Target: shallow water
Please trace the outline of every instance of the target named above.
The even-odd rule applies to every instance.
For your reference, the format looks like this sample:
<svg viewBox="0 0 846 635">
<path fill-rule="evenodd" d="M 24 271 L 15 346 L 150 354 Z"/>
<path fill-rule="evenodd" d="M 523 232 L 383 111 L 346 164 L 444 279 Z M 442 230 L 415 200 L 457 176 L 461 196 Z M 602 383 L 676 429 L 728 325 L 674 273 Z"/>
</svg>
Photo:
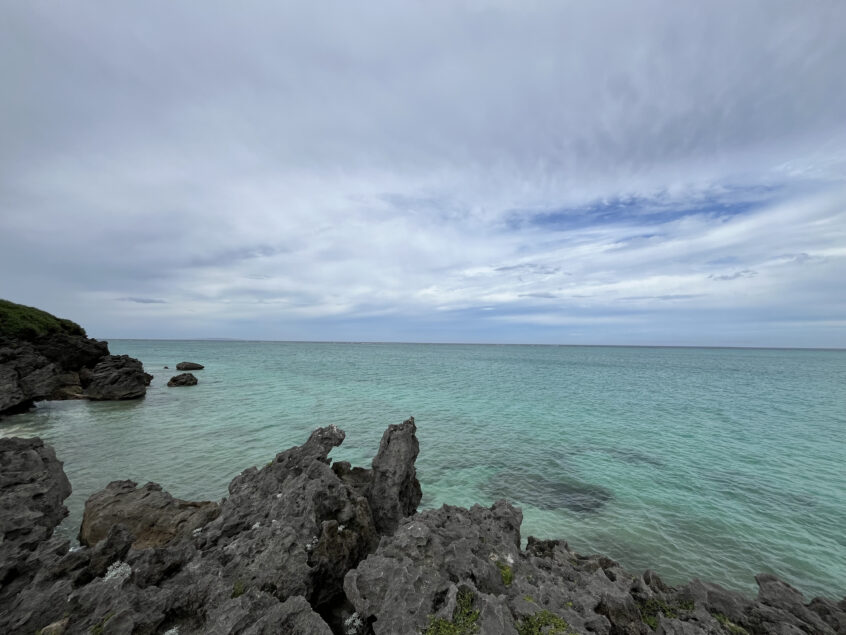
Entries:
<svg viewBox="0 0 846 635">
<path fill-rule="evenodd" d="M 60 530 L 72 537 L 78 528 L 84 499 L 113 479 L 154 480 L 177 497 L 216 500 L 226 495 L 228 482 L 245 467 L 264 464 L 279 451 L 303 442 L 314 427 L 335 424 L 347 431 L 346 441 L 332 457 L 369 465 L 385 426 L 415 415 L 421 447 L 418 470 L 424 493 L 423 506 L 485 504 L 504 496 L 524 509 L 523 536 L 566 538 L 576 551 L 605 553 L 633 571 L 653 568 L 672 584 L 699 577 L 752 593 L 757 571 L 773 571 L 810 596 L 843 597 L 846 588 L 846 351 L 786 350 L 175 341 L 111 341 L 112 353 L 136 356 L 155 377 L 146 399 L 132 402 L 53 402 L 0 422 L 0 435 L 40 435 L 54 445 L 75 490 L 67 502 L 72 514 Z M 197 387 L 168 389 L 166 383 L 182 359 L 204 363 Z"/>
</svg>

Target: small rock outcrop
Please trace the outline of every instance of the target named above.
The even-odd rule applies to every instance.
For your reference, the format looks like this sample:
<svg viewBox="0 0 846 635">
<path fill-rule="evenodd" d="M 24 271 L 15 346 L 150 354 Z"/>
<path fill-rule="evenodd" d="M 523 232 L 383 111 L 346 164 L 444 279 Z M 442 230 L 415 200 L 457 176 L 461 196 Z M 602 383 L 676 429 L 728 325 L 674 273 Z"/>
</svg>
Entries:
<svg viewBox="0 0 846 635">
<path fill-rule="evenodd" d="M 419 452 L 419 446 L 416 436 L 415 418 L 411 417 L 401 424 L 389 426 L 381 440 L 379 450 L 372 462 L 372 471 L 371 484 L 368 497 L 379 534 L 392 534 L 402 519 L 413 514 L 419 505 L 422 498 L 422 491 L 416 475 L 415 462 Z"/>
<path fill-rule="evenodd" d="M 229 497 L 220 504 L 179 501 L 151 482 L 139 489 L 132 481 L 116 481 L 88 500 L 82 532 L 83 548 L 75 550 L 51 533 L 67 512 L 61 502 L 71 489 L 52 450 L 37 439 L 0 439 L 0 531 L 0 633 L 126 633 L 351 635 L 474 633 L 500 635 L 543 634 L 662 635 L 831 635 L 846 632 L 846 602 L 817 597 L 807 604 L 799 591 L 771 575 L 759 574 L 757 599 L 697 580 L 680 587 L 667 586 L 652 570 L 634 575 L 606 556 L 579 556 L 565 541 L 528 538 L 526 549 L 521 549 L 521 510 L 503 501 L 470 509 L 448 506 L 415 514 L 420 492 L 413 465 L 419 449 L 413 419 L 387 429 L 370 470 L 330 461 L 329 452 L 344 441 L 345 432 L 332 425 L 315 430 L 304 444 L 282 452 L 261 469 L 250 467 L 230 482 Z"/>
<path fill-rule="evenodd" d="M 174 376 L 168 381 L 167 386 L 171 387 L 188 386 L 195 386 L 198 382 L 197 378 L 191 373 L 182 373 L 182 374 Z"/>
<path fill-rule="evenodd" d="M 0 300 L 0 416 L 26 412 L 39 400 L 84 399 L 129 399 L 143 396 L 153 375 L 144 374 L 139 361 L 122 355 L 128 362 L 115 362 L 109 352 L 107 343 L 86 337 L 84 329 L 71 321 L 58 318 L 38 309 Z"/>
<path fill-rule="evenodd" d="M 93 400 L 122 400 L 135 399 L 145 395 L 148 383 L 147 376 L 140 361 L 125 355 L 110 355 L 103 358 L 91 371 L 91 380 L 84 393 L 87 398 Z"/>
<path fill-rule="evenodd" d="M 217 503 L 209 501 L 195 502 L 176 499 L 155 483 L 148 483 L 139 489 L 134 481 L 113 481 L 103 490 L 94 494 L 87 500 L 79 533 L 79 540 L 82 545 L 93 546 L 106 538 L 113 526 L 122 525 L 135 537 L 131 547 L 138 549 L 163 546 L 177 539 L 190 535 L 192 531 L 208 523 L 219 515 L 221 509 Z"/>
<path fill-rule="evenodd" d="M 204 369 L 204 366 L 200 364 L 192 362 L 183 361 L 177 364 L 176 367 L 177 370 L 187 371 L 194 370 L 200 370 Z"/>
</svg>

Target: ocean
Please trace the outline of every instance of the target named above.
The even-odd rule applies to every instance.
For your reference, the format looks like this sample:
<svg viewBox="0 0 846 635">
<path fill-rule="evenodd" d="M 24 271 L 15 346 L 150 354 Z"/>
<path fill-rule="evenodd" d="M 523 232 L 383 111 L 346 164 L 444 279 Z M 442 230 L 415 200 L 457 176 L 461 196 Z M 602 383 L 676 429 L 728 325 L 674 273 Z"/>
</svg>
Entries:
<svg viewBox="0 0 846 635">
<path fill-rule="evenodd" d="M 44 402 L 31 412 L 0 421 L 0 436 L 40 436 L 55 447 L 71 481 L 70 515 L 59 531 L 75 539 L 86 498 L 113 480 L 156 481 L 178 498 L 217 500 L 227 495 L 227 483 L 244 468 L 267 463 L 276 453 L 303 442 L 315 427 L 335 424 L 346 431 L 346 440 L 330 457 L 368 466 L 387 425 L 415 416 L 420 444 L 417 472 L 423 488 L 422 506 L 489 504 L 504 497 L 524 510 L 523 537 L 563 538 L 580 553 L 604 553 L 634 572 L 651 568 L 673 585 L 697 577 L 753 594 L 755 572 L 773 572 L 810 596 L 844 597 L 846 588 L 846 351 L 682 348 L 111 340 L 111 353 L 136 356 L 155 377 L 145 399 L 128 402 Z M 181 360 L 205 363 L 196 387 L 167 389 L 166 383 Z"/>
</svg>

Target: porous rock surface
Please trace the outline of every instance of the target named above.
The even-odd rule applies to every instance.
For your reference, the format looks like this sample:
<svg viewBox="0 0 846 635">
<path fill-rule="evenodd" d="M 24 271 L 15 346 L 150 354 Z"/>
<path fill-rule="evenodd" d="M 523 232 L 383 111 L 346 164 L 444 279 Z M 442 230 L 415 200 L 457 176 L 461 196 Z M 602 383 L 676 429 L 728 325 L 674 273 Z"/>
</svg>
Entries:
<svg viewBox="0 0 846 635">
<path fill-rule="evenodd" d="M 107 355 L 98 362 L 91 372 L 90 382 L 83 393 L 87 398 L 93 400 L 123 400 L 134 399 L 144 396 L 149 382 L 140 361 L 127 355 Z"/>
<path fill-rule="evenodd" d="M 105 539 L 114 525 L 121 524 L 134 536 L 133 547 L 137 549 L 163 546 L 181 537 L 190 535 L 192 531 L 208 523 L 219 515 L 220 509 L 218 503 L 210 501 L 195 502 L 176 499 L 155 483 L 148 483 L 140 488 L 132 480 L 112 481 L 106 488 L 90 496 L 86 502 L 78 538 L 82 545 L 93 546 Z"/>
<path fill-rule="evenodd" d="M 344 440 L 344 432 L 333 425 L 315 430 L 304 445 L 282 452 L 263 468 L 249 468 L 234 479 L 216 517 L 163 543 L 142 549 L 135 534 L 143 531 L 101 505 L 100 540 L 76 551 L 50 533 L 66 512 L 60 502 L 70 491 L 58 460 L 39 440 L 0 439 L 0 459 L 3 470 L 4 526 L 13 528 L 0 544 L 3 574 L 0 583 L 0 633 L 31 633 L 47 627 L 49 633 L 268 633 L 369 635 L 427 633 L 535 634 L 546 633 L 652 634 L 829 634 L 846 632 L 846 603 L 817 597 L 808 604 L 797 590 L 769 574 L 757 576 L 760 591 L 756 600 L 697 579 L 678 588 L 665 585 L 653 571 L 633 575 L 605 556 L 580 556 L 563 541 L 529 539 L 526 549 L 520 549 L 521 510 L 504 501 L 468 509 L 447 506 L 414 514 L 420 500 L 414 465 L 418 449 L 415 423 L 412 419 L 387 429 L 371 469 L 355 468 L 344 462 L 332 464 L 327 454 Z M 180 503 L 150 483 L 142 489 L 127 481 L 114 483 L 91 498 L 129 507 L 156 509 L 161 522 L 179 526 Z M 33 534 L 14 533 L 31 519 L 38 525 Z M 15 479 L 6 478 L 7 465 L 14 465 Z"/>
<path fill-rule="evenodd" d="M 184 373 L 174 376 L 169 380 L 167 384 L 169 387 L 192 386 L 196 385 L 198 382 L 197 378 L 191 373 Z"/>
<path fill-rule="evenodd" d="M 47 399 L 130 399 L 144 396 L 152 376 L 143 372 L 141 362 L 127 356 L 110 356 L 107 343 L 82 336 L 63 333 L 51 333 L 29 340 L 0 336 L 0 416 L 24 412 L 32 407 L 35 402 Z"/>
</svg>

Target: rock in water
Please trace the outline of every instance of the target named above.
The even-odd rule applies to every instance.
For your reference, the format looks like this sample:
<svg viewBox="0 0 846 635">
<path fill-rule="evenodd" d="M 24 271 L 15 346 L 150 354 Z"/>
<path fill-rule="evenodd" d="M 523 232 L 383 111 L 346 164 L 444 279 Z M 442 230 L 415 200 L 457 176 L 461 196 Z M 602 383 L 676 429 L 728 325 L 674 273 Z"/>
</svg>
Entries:
<svg viewBox="0 0 846 635">
<path fill-rule="evenodd" d="M 369 494 L 369 500 L 377 530 L 381 534 L 392 534 L 402 519 L 415 513 L 422 497 L 422 491 L 416 475 L 415 462 L 419 452 L 419 444 L 417 439 L 414 418 L 412 417 L 401 424 L 390 425 L 383 435 L 378 453 L 372 462 L 372 483 Z"/>
<path fill-rule="evenodd" d="M 92 400 L 123 400 L 139 398 L 146 394 L 147 378 L 140 361 L 125 355 L 111 355 L 104 358 L 93 368 L 90 382 L 84 393 L 86 397 Z"/>
<path fill-rule="evenodd" d="M 198 382 L 197 378 L 191 373 L 183 373 L 173 377 L 169 380 L 167 384 L 169 387 L 188 386 L 195 386 Z"/>
<path fill-rule="evenodd" d="M 26 411 L 37 401 L 48 399 L 125 399 L 143 396 L 146 386 L 142 389 L 125 367 L 112 365 L 99 366 L 110 359 L 107 343 L 86 337 L 84 329 L 71 321 L 58 318 L 38 309 L 0 300 L 0 415 L 13 414 Z M 85 391 L 95 378 L 92 369 L 100 366 L 99 384 L 90 395 Z M 152 376 L 144 374 L 147 385 Z M 140 367 L 140 362 L 131 360 Z"/>
<path fill-rule="evenodd" d="M 176 369 L 185 371 L 194 370 L 200 370 L 204 369 L 204 366 L 200 364 L 191 362 L 184 361 L 177 364 Z"/>
</svg>

